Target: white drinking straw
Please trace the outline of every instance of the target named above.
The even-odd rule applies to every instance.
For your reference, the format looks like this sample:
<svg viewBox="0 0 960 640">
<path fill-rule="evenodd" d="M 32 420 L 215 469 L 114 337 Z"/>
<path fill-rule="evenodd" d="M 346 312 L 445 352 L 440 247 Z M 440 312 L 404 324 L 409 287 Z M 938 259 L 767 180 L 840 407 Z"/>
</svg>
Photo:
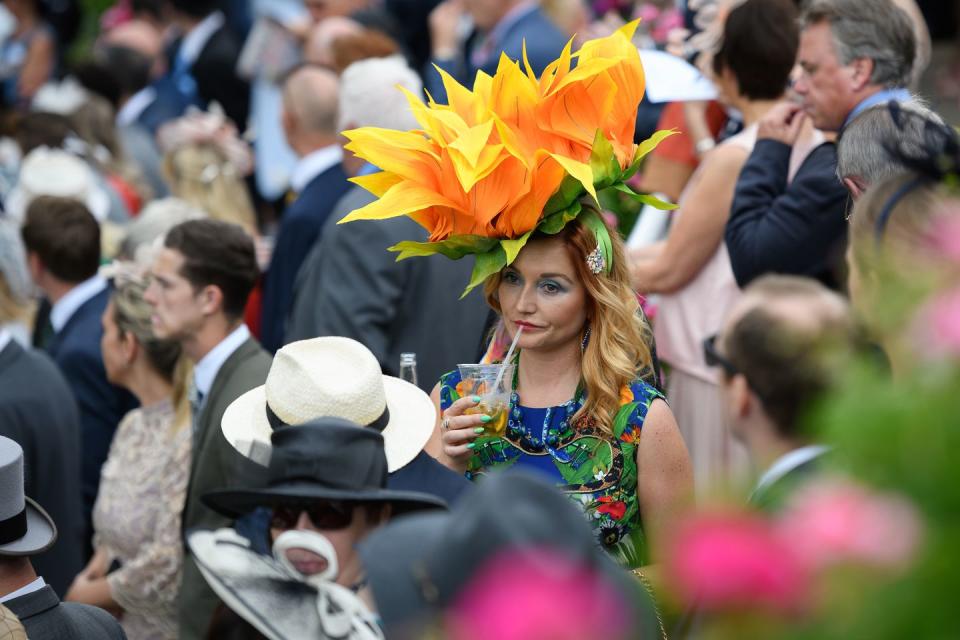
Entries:
<svg viewBox="0 0 960 640">
<path fill-rule="evenodd" d="M 517 331 L 500 368 L 493 388 L 495 393 L 496 393 L 502 380 L 506 366 L 509 364 L 523 329 L 523 326 L 518 326 Z"/>
</svg>

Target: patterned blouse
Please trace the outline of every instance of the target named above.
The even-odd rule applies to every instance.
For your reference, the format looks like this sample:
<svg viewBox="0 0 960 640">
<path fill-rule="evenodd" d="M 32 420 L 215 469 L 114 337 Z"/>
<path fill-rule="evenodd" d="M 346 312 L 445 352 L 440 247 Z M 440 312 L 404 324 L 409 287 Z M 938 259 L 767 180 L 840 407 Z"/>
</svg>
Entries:
<svg viewBox="0 0 960 640">
<path fill-rule="evenodd" d="M 621 406 L 614 420 L 612 438 L 582 417 L 575 425 L 569 421 L 584 403 L 584 394 L 579 392 L 575 398 L 560 406 L 547 408 L 530 408 L 521 406 L 517 392 L 512 395 L 506 433 L 501 437 L 481 436 L 468 463 L 466 475 L 471 481 L 489 472 L 513 467 L 536 470 L 546 474 L 576 503 L 583 509 L 597 536 L 599 542 L 621 565 L 632 568 L 648 562 L 647 549 L 638 502 L 636 452 L 644 419 L 653 400 L 664 396 L 653 387 L 639 378 L 621 390 Z M 441 410 L 445 410 L 462 395 L 457 388 L 461 381 L 458 370 L 440 377 Z"/>
<path fill-rule="evenodd" d="M 170 400 L 129 412 L 117 429 L 108 458 L 102 469 L 99 492 L 94 511 L 94 546 L 105 551 L 122 566 L 107 576 L 113 598 L 124 610 L 121 624 L 130 640 L 174 640 L 177 636 L 177 601 L 182 561 L 181 518 L 189 472 L 191 439 L 188 427 L 172 433 L 174 410 Z"/>
</svg>

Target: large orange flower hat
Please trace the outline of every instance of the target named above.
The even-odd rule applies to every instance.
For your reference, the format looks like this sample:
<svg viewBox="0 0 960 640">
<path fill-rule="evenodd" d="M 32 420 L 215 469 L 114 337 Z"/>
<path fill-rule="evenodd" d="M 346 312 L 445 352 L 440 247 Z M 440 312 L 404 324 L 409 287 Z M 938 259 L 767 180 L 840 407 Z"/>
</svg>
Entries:
<svg viewBox="0 0 960 640">
<path fill-rule="evenodd" d="M 571 42 L 537 79 L 524 55 L 523 66 L 503 55 L 494 76 L 479 71 L 471 91 L 440 69 L 449 104 L 437 104 L 429 95 L 427 104 L 408 92 L 409 102 L 421 129 L 407 132 L 368 127 L 343 132 L 350 141 L 346 148 L 382 171 L 351 179 L 379 199 L 347 215 L 339 223 L 362 219 L 377 220 L 406 215 L 429 231 L 429 242 L 404 241 L 389 249 L 400 253 L 397 260 L 440 253 L 455 260 L 472 253 L 477 258 L 467 292 L 513 261 L 533 232 L 558 233 L 568 222 L 578 217 L 598 236 L 598 263 L 609 272 L 612 250 L 607 227 L 598 213 L 597 192 L 610 187 L 662 208 L 670 206 L 649 196 L 636 194 L 625 182 L 636 172 L 643 157 L 673 131 L 661 131 L 638 145 L 633 142 L 637 110 L 644 92 L 644 73 L 639 54 L 631 39 L 638 23 L 634 21 L 607 37 L 586 42 L 578 52 L 571 54 Z"/>
</svg>

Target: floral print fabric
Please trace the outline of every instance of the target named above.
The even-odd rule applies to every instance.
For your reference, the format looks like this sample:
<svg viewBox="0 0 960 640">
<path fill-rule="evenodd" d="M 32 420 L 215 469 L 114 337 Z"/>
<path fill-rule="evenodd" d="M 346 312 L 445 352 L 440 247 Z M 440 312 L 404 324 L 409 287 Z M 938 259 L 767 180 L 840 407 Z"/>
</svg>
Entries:
<svg viewBox="0 0 960 640">
<path fill-rule="evenodd" d="M 510 468 L 527 468 L 545 473 L 575 502 L 583 509 L 602 546 L 625 567 L 636 567 L 647 563 L 647 548 L 637 494 L 636 448 L 640 441 L 642 426 L 651 402 L 663 395 L 639 378 L 621 390 L 621 406 L 613 422 L 613 437 L 596 427 L 590 419 L 581 419 L 574 425 L 571 419 L 584 403 L 583 393 L 559 407 L 531 408 L 522 406 L 515 391 L 512 396 L 506 433 L 501 437 L 481 436 L 468 463 L 467 478 L 475 480 L 492 471 Z M 458 387 L 461 381 L 457 370 L 440 377 L 441 410 L 444 410 L 462 396 Z"/>
</svg>

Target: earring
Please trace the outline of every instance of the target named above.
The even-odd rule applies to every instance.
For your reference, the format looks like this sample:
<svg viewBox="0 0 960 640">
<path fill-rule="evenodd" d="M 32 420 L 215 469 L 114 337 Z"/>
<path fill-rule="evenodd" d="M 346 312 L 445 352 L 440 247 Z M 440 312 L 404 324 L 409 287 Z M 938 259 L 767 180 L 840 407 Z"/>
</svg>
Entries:
<svg viewBox="0 0 960 640">
<path fill-rule="evenodd" d="M 587 325 L 581 344 L 581 354 L 583 354 L 589 342 L 590 337 L 591 333 L 591 328 L 588 320 Z"/>
</svg>

